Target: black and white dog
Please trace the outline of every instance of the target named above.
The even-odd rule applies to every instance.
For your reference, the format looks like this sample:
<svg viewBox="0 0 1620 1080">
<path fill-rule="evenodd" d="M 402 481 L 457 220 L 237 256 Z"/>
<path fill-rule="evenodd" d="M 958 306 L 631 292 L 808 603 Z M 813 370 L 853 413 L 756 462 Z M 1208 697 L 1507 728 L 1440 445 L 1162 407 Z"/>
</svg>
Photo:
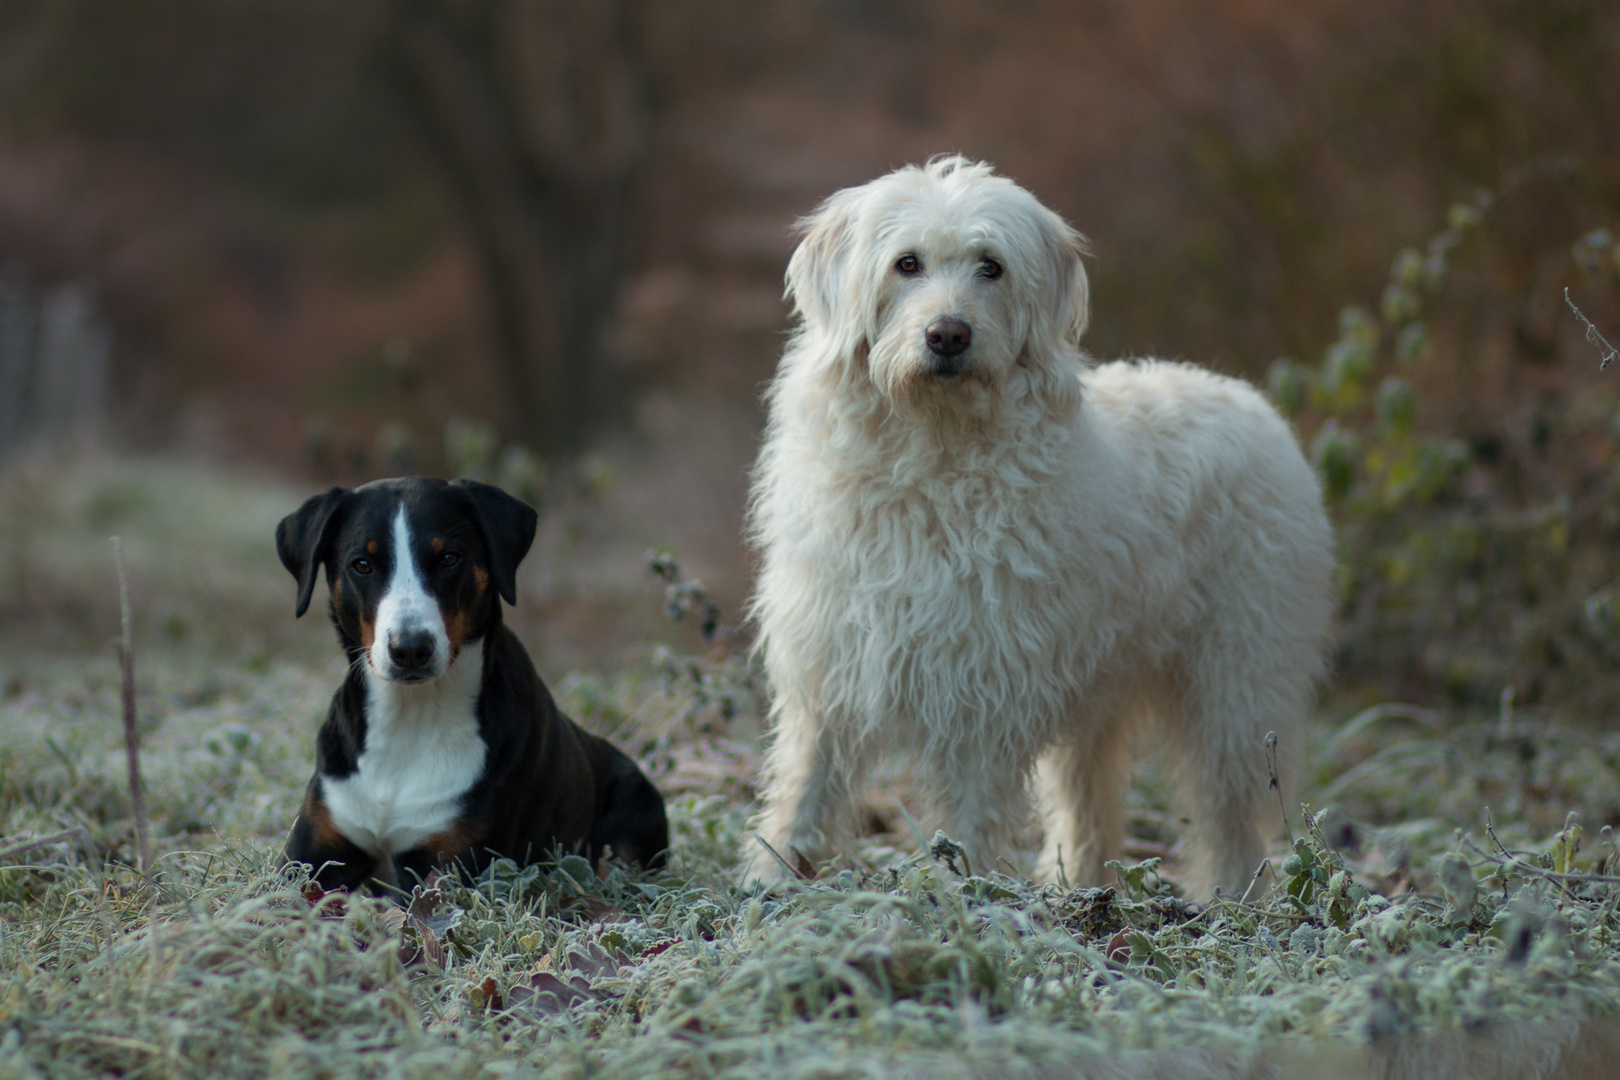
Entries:
<svg viewBox="0 0 1620 1080">
<path fill-rule="evenodd" d="M 405 886 L 453 863 L 475 874 L 497 856 L 531 863 L 559 848 L 598 858 L 605 852 L 649 866 L 662 865 L 669 840 L 663 798 L 631 759 L 604 740 L 584 732 L 559 711 L 520 642 L 502 622 L 501 600 L 515 603 L 515 571 L 533 541 L 538 517 L 533 509 L 497 488 L 473 481 L 406 477 L 316 495 L 278 525 L 278 556 L 298 581 L 297 616 L 307 611 L 322 565 L 329 585 L 331 617 L 351 666 L 317 738 L 316 770 L 285 849 L 289 859 L 311 865 L 325 888 L 356 887 L 369 881 Z"/>
</svg>

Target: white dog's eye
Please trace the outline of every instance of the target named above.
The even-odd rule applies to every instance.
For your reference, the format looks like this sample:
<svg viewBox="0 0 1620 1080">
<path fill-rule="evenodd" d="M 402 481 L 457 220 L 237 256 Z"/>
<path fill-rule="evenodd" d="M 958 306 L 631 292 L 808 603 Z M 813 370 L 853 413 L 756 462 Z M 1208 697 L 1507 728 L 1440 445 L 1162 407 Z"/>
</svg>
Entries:
<svg viewBox="0 0 1620 1080">
<path fill-rule="evenodd" d="M 995 260 L 987 257 L 981 261 L 979 272 L 982 277 L 988 280 L 995 280 L 1003 275 L 1003 266 Z"/>
<path fill-rule="evenodd" d="M 921 271 L 921 263 L 914 254 L 908 253 L 898 259 L 895 265 L 895 269 L 904 275 L 914 275 Z"/>
</svg>

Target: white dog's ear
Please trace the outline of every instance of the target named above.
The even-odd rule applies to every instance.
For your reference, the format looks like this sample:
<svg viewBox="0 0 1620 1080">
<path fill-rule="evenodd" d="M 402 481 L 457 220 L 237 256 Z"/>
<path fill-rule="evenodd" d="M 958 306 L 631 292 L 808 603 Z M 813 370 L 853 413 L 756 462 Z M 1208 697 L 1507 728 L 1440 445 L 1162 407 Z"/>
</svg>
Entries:
<svg viewBox="0 0 1620 1080">
<path fill-rule="evenodd" d="M 850 325 L 849 297 L 855 246 L 854 225 L 859 197 L 857 188 L 836 193 L 797 224 L 803 238 L 793 253 L 786 272 L 786 293 L 809 328 L 840 331 Z"/>
<path fill-rule="evenodd" d="M 1089 319 L 1089 285 L 1081 259 L 1087 250 L 1084 238 L 1055 214 L 1042 208 L 1043 220 L 1038 228 L 1040 253 L 1045 262 L 1040 288 L 1031 291 L 1028 300 L 1028 333 L 1020 363 L 1030 374 L 1032 390 L 1054 415 L 1067 416 L 1079 404 L 1081 387 L 1078 377 L 1079 342 Z"/>
<path fill-rule="evenodd" d="M 1082 260 L 1088 249 L 1085 238 L 1056 215 L 1052 214 L 1051 228 L 1043 230 L 1050 267 L 1049 282 L 1052 291 L 1049 310 L 1057 315 L 1059 323 L 1056 331 L 1077 348 L 1089 321 L 1089 284 Z"/>
</svg>

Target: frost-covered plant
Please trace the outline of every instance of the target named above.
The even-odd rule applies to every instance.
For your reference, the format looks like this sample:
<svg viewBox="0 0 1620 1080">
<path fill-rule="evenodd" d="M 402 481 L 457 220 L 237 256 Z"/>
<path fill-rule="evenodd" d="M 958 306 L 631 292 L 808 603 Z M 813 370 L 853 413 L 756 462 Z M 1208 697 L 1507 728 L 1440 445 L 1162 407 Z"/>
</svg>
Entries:
<svg viewBox="0 0 1620 1080">
<path fill-rule="evenodd" d="M 665 586 L 663 613 L 674 623 L 692 620 L 708 651 L 702 655 L 684 655 L 662 645 L 655 650 L 654 664 L 667 696 L 685 699 L 684 719 L 704 731 L 717 724 L 724 728 L 741 715 L 758 715 L 763 698 L 760 673 L 753 657 L 743 646 L 737 629 L 723 620 L 721 610 L 700 580 L 684 578 L 672 553 L 654 550 L 646 552 L 647 567 Z"/>
</svg>

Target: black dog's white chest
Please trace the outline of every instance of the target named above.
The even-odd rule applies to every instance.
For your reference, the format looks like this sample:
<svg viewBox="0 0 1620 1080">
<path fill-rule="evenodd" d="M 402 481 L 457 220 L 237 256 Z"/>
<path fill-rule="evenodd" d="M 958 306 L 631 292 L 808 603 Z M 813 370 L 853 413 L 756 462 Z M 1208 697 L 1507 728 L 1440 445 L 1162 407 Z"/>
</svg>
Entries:
<svg viewBox="0 0 1620 1080">
<path fill-rule="evenodd" d="M 384 680 L 368 671 L 365 745 L 351 773 L 344 777 L 322 776 L 321 789 L 333 823 L 352 843 L 380 859 L 412 849 L 452 826 L 462 810 L 464 795 L 484 776 L 488 748 L 480 734 L 477 709 L 482 669 L 482 641 L 468 644 L 442 678 L 420 685 L 404 685 Z"/>
</svg>

